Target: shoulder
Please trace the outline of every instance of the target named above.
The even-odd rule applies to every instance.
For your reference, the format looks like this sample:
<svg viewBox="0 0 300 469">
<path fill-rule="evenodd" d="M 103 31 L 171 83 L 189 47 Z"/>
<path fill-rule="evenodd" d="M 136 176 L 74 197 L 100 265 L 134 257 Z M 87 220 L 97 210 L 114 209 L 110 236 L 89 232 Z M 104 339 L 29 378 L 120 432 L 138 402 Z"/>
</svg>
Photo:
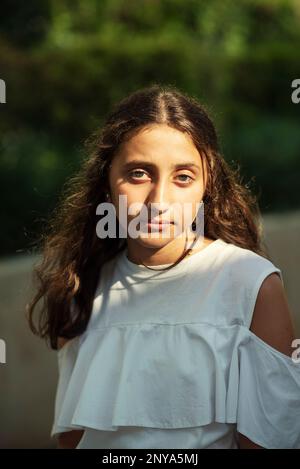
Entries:
<svg viewBox="0 0 300 469">
<path fill-rule="evenodd" d="M 241 397 L 240 412 L 237 426 L 240 448 L 252 448 L 259 447 L 270 448 L 290 448 L 299 447 L 299 398 L 300 368 L 292 359 L 293 348 L 292 344 L 295 338 L 295 334 L 284 286 L 278 273 L 274 272 L 266 276 L 260 284 L 256 298 L 251 322 L 247 340 L 240 346 L 240 359 L 239 392 Z"/>
<path fill-rule="evenodd" d="M 270 260 L 248 249 L 229 244 L 228 253 L 229 251 L 228 262 L 230 268 L 231 274 L 243 292 L 244 307 L 244 315 L 245 325 L 257 336 L 272 347 L 285 354 L 290 355 L 293 350 L 291 346 L 292 342 L 295 338 L 295 331 L 284 285 L 282 272 L 281 269 Z"/>
<path fill-rule="evenodd" d="M 249 328 L 254 314 L 254 309 L 262 286 L 264 285 L 263 292 L 259 295 L 264 297 L 266 302 L 271 299 L 274 288 L 279 296 L 280 295 L 283 302 L 284 291 L 283 276 L 280 268 L 270 260 L 262 256 L 251 250 L 227 243 L 227 248 L 224 252 L 224 276 L 226 284 L 226 288 L 230 290 L 235 298 L 237 305 L 241 310 L 243 324 Z"/>
<path fill-rule="evenodd" d="M 238 273 L 239 277 L 245 280 L 249 277 L 251 281 L 251 275 L 254 279 L 261 272 L 269 270 L 271 271 L 275 269 L 279 274 L 282 280 L 281 272 L 279 268 L 275 266 L 273 262 L 267 258 L 249 249 L 240 247 L 235 245 L 231 243 L 227 243 L 226 258 L 225 258 L 227 266 L 229 266 L 233 272 Z"/>
<path fill-rule="evenodd" d="M 251 250 L 228 242 L 222 241 L 222 249 L 219 251 L 220 255 L 218 265 L 223 267 L 230 279 L 239 279 L 240 283 L 247 284 L 247 281 L 251 283 L 254 279 L 258 279 L 258 274 L 268 271 L 276 270 L 282 278 L 280 269 L 275 266 L 271 260 Z"/>
<path fill-rule="evenodd" d="M 256 299 L 250 327 L 251 331 L 265 342 L 279 351 L 289 356 L 293 353 L 292 343 L 295 338 L 295 332 L 287 299 L 283 284 L 277 272 L 275 272 L 268 275 L 261 283 Z"/>
</svg>

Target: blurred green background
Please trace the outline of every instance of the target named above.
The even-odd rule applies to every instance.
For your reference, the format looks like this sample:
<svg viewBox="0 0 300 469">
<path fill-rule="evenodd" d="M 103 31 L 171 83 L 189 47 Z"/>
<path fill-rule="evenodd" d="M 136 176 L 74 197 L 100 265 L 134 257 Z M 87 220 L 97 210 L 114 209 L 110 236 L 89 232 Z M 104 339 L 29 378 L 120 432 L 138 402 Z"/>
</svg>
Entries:
<svg viewBox="0 0 300 469">
<path fill-rule="evenodd" d="M 83 153 L 83 141 L 99 126 L 114 103 L 138 88 L 155 83 L 172 85 L 198 99 L 205 105 L 217 126 L 222 150 L 227 161 L 240 168 L 244 183 L 249 185 L 258 197 L 264 221 L 266 239 L 274 264 L 282 270 L 285 288 L 300 337 L 299 283 L 300 245 L 300 105 L 292 102 L 292 81 L 300 78 L 300 0 L 26 0 L 0 0 L 0 78 L 6 82 L 6 104 L 0 104 L 0 178 L 1 212 L 0 249 L 0 338 L 7 343 L 7 364 L 0 364 L 0 448 L 14 447 L 35 448 L 55 447 L 50 437 L 57 380 L 57 356 L 46 348 L 45 344 L 30 333 L 24 314 L 26 302 L 31 292 L 30 275 L 37 256 L 29 254 L 46 219 L 56 204 L 66 180 L 79 167 Z"/>
<path fill-rule="evenodd" d="M 156 82 L 174 85 L 200 99 L 207 107 L 217 126 L 225 158 L 234 165 L 240 165 L 244 179 L 258 195 L 262 212 L 283 211 L 299 208 L 300 150 L 299 116 L 300 106 L 291 102 L 291 81 L 300 76 L 300 2 L 296 0 L 209 0 L 129 0 L 30 0 L 26 1 L 2 0 L 0 22 L 0 77 L 7 82 L 7 103 L 0 105 L 0 184 L 2 199 L 2 229 L 0 233 L 0 256 L 24 251 L 33 241 L 45 217 L 54 206 L 64 181 L 79 165 L 83 141 L 91 131 L 100 126 L 106 113 L 114 102 L 141 86 Z"/>
</svg>

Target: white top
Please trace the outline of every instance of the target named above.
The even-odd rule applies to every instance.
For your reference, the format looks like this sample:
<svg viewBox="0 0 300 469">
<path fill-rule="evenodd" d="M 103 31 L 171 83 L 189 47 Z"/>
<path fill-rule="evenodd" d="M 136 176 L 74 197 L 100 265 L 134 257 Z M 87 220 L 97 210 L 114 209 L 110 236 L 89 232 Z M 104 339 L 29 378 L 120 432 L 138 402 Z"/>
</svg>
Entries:
<svg viewBox="0 0 300 469">
<path fill-rule="evenodd" d="M 51 436 L 68 430 L 81 429 L 86 430 L 76 448 L 237 448 L 236 431 L 240 432 L 256 443 L 266 448 L 300 448 L 300 364 L 268 345 L 249 330 L 258 292 L 263 280 L 273 272 L 282 273 L 272 262 L 253 252 L 218 239 L 200 251 L 184 259 L 169 271 L 155 272 L 129 261 L 126 250 L 104 265 L 95 295 L 92 313 L 87 329 L 82 335 L 71 340 L 58 351 L 59 378 L 55 406 L 55 415 Z"/>
</svg>

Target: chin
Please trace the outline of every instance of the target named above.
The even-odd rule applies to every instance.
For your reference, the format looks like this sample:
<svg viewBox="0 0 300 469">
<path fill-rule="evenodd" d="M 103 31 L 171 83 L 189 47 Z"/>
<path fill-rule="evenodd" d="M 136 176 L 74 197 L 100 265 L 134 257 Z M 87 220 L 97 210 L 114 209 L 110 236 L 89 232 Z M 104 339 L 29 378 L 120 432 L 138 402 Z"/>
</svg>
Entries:
<svg viewBox="0 0 300 469">
<path fill-rule="evenodd" d="M 146 234 L 146 233 L 141 234 L 136 240 L 141 246 L 148 248 L 158 249 L 162 248 L 171 242 L 172 242 L 176 239 L 182 236 L 182 233 L 177 236 L 175 236 L 173 232 L 173 236 L 162 236 L 161 232 L 159 237 L 158 238 L 158 233 L 151 234 L 151 233 Z"/>
<path fill-rule="evenodd" d="M 146 248 L 160 249 L 170 243 L 175 238 L 157 238 L 149 236 L 150 237 L 138 237 L 136 240 L 140 245 Z"/>
</svg>

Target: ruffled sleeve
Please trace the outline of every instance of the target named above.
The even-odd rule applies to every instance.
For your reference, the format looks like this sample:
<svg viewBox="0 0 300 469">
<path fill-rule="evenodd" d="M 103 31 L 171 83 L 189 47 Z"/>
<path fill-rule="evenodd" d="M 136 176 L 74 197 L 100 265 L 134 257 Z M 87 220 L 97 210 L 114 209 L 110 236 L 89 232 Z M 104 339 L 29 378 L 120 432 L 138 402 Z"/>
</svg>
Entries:
<svg viewBox="0 0 300 469">
<path fill-rule="evenodd" d="M 75 337 L 75 338 L 67 342 L 57 353 L 58 372 L 59 374 L 55 400 L 54 420 L 52 426 L 51 433 L 51 437 L 62 432 L 70 431 L 74 429 L 69 425 L 67 421 L 63 423 L 57 421 L 61 415 L 62 406 L 65 401 L 70 401 L 71 396 L 67 395 L 73 390 L 67 391 L 76 361 L 79 345 L 79 337 Z"/>
<path fill-rule="evenodd" d="M 239 366 L 237 412 L 236 417 L 237 431 L 241 433 L 257 444 L 267 449 L 290 448 L 300 448 L 300 363 L 291 357 L 285 355 L 273 348 L 249 331 L 243 342 L 238 347 L 238 358 Z"/>
<path fill-rule="evenodd" d="M 51 435 L 69 430 L 89 428 L 98 430 L 115 431 L 120 426 L 135 426 L 167 429 L 197 427 L 216 422 L 223 423 L 235 423 L 237 431 L 243 434 L 256 443 L 266 448 L 300 448 L 300 364 L 269 346 L 242 325 L 217 327 L 207 324 L 153 324 L 121 325 L 91 331 L 81 337 L 79 342 L 76 337 L 59 351 L 60 376 L 57 391 L 54 422 Z"/>
<path fill-rule="evenodd" d="M 244 313 L 243 330 L 243 338 L 239 341 L 236 367 L 232 368 L 234 375 L 235 371 L 239 374 L 231 383 L 232 389 L 237 389 L 236 416 L 237 431 L 245 435 L 252 441 L 265 448 L 300 448 L 300 365 L 293 358 L 282 353 L 275 349 L 251 332 L 250 327 L 258 294 L 264 280 L 272 273 L 277 273 L 284 285 L 282 271 L 269 260 L 251 252 L 247 260 L 247 265 L 239 271 L 245 276 L 244 282 L 246 286 L 243 308 Z"/>
</svg>

